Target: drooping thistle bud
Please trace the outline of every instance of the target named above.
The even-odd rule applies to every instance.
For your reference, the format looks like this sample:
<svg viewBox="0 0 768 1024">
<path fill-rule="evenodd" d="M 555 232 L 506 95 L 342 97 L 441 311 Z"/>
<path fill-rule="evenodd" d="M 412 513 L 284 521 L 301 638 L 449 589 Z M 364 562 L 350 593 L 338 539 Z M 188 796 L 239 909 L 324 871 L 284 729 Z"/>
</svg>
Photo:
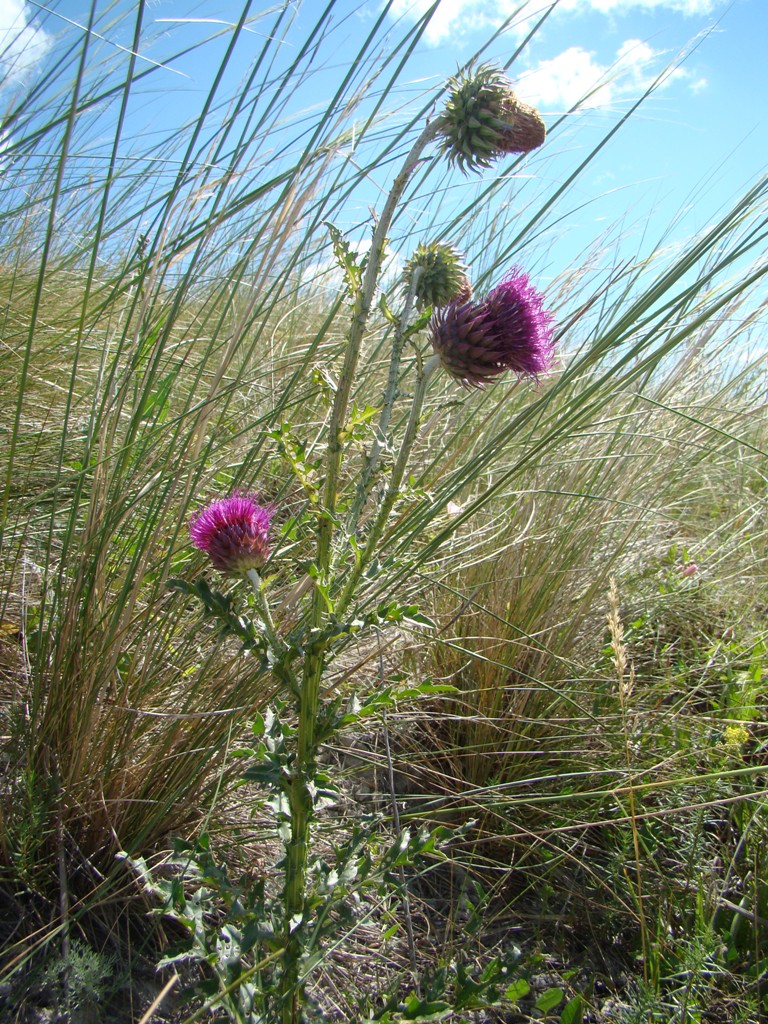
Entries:
<svg viewBox="0 0 768 1024">
<path fill-rule="evenodd" d="M 415 279 L 414 298 L 417 310 L 427 306 L 439 307 L 452 302 L 468 302 L 472 296 L 472 288 L 466 267 L 459 252 L 454 246 L 444 243 L 430 243 L 426 245 L 420 243 L 415 252 L 406 263 L 403 276 L 404 286 L 407 292 Z"/>
<path fill-rule="evenodd" d="M 518 99 L 505 75 L 493 65 L 482 65 L 475 70 L 460 73 L 449 80 L 450 93 L 442 115 L 441 133 L 443 151 L 465 172 L 489 166 L 494 160 L 506 153 L 527 153 L 544 143 L 546 132 L 545 124 L 536 110 Z"/>
<path fill-rule="evenodd" d="M 483 387 L 504 371 L 510 370 L 522 378 L 536 378 L 551 367 L 554 353 L 552 315 L 544 309 L 542 297 L 531 284 L 527 275 L 514 267 L 504 280 L 490 292 L 484 301 L 463 303 L 454 302 L 435 311 L 430 322 L 430 338 L 433 348 L 449 374 L 467 387 Z"/>
<path fill-rule="evenodd" d="M 228 575 L 245 575 L 248 571 L 261 569 L 269 556 L 268 537 L 272 514 L 272 510 L 259 504 L 254 495 L 236 491 L 228 497 L 216 500 L 193 516 L 190 523 L 190 535 L 193 544 L 208 554 L 215 568 Z"/>
</svg>

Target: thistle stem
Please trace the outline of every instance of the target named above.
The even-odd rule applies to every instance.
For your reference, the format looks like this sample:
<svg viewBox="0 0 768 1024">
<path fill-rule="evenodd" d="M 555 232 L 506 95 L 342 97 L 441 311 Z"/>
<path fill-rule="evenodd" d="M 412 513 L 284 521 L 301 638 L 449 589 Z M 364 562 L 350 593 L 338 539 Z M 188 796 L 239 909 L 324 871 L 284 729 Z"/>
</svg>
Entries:
<svg viewBox="0 0 768 1024">
<path fill-rule="evenodd" d="M 439 117 L 424 129 L 410 150 L 388 196 L 377 222 L 361 287 L 355 299 L 345 355 L 331 414 L 324 493 L 324 508 L 331 515 L 321 518 L 318 533 L 318 570 L 328 570 L 333 529 L 332 520 L 335 509 L 342 450 L 341 435 L 345 420 L 362 341 L 370 312 L 379 275 L 388 232 L 398 203 L 411 176 L 419 163 L 423 149 L 438 135 L 443 121 Z M 317 605 L 322 610 L 322 598 L 318 597 Z"/>
<path fill-rule="evenodd" d="M 424 273 L 424 267 L 416 267 L 413 272 L 401 317 L 395 331 L 389 368 L 387 385 L 383 397 L 383 403 L 378 426 L 378 435 L 374 440 L 364 466 L 354 502 L 347 520 L 348 533 L 352 534 L 356 530 L 360 514 L 364 509 L 370 494 L 373 481 L 380 459 L 382 447 L 381 439 L 385 439 L 395 401 L 398 394 L 398 381 L 400 364 L 407 337 L 407 329 L 419 281 Z"/>
<path fill-rule="evenodd" d="M 262 580 L 257 570 L 252 568 L 246 571 L 246 575 L 252 585 L 264 633 L 269 647 L 274 657 L 272 668 L 273 672 L 286 684 L 293 695 L 298 697 L 299 691 L 299 683 L 287 657 L 288 648 L 277 632 L 268 603 L 263 592 Z"/>
<path fill-rule="evenodd" d="M 292 773 L 287 792 L 290 807 L 291 835 L 286 854 L 284 900 L 284 936 L 285 948 L 284 965 L 280 987 L 282 1024 L 297 1024 L 300 1017 L 299 1009 L 304 1000 L 303 985 L 300 981 L 301 956 L 304 944 L 304 913 L 309 833 L 312 814 L 312 795 L 309 785 L 309 776 L 297 767 Z"/>
<path fill-rule="evenodd" d="M 348 607 L 360 577 L 368 564 L 386 525 L 388 518 L 399 492 L 411 451 L 417 435 L 421 412 L 429 381 L 441 362 L 439 355 L 433 355 L 423 366 L 413 397 L 408 421 L 398 454 L 387 488 L 372 526 L 365 546 L 348 578 L 346 585 L 336 604 L 337 615 L 342 616 Z"/>
<path fill-rule="evenodd" d="M 306 898 L 306 883 L 309 837 L 313 803 L 311 785 L 316 773 L 317 748 L 316 727 L 320 707 L 320 686 L 324 665 L 325 644 L 321 632 L 327 611 L 325 593 L 330 581 L 335 515 L 343 446 L 342 434 L 363 339 L 379 275 L 388 232 L 398 203 L 426 145 L 437 136 L 442 121 L 438 118 L 424 129 L 410 150 L 388 196 L 376 226 L 362 284 L 355 299 L 344 359 L 330 417 L 322 509 L 318 522 L 316 563 L 317 583 L 313 592 L 310 615 L 308 644 L 298 696 L 298 726 L 297 755 L 286 790 L 291 816 L 291 836 L 286 855 L 284 899 L 285 959 L 279 988 L 282 1024 L 298 1024 L 304 996 L 300 975 L 301 957 L 304 943 L 303 920 Z"/>
<path fill-rule="evenodd" d="M 252 568 L 247 570 L 246 575 L 252 584 L 259 613 L 267 640 L 275 655 L 279 656 L 284 650 L 284 645 L 278 636 L 271 614 L 268 603 L 265 599 L 263 594 L 261 577 L 256 569 Z"/>
</svg>

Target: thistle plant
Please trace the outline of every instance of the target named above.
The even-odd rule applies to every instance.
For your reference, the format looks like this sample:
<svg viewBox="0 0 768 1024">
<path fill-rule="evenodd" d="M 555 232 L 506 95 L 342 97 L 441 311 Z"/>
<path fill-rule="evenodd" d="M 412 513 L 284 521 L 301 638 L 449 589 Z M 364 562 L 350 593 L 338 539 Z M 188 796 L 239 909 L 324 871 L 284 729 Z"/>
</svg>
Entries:
<svg viewBox="0 0 768 1024">
<path fill-rule="evenodd" d="M 38 1001 L 33 979 L 43 971 L 66 1005 L 78 1003 L 76 949 L 175 940 L 202 965 L 168 980 L 199 979 L 204 1002 L 189 1019 L 320 1019 L 315 997 L 340 1021 L 487 1018 L 477 1001 L 515 1000 L 499 964 L 487 964 L 487 941 L 506 949 L 515 893 L 592 898 L 595 935 L 635 935 L 639 880 L 650 941 L 654 1010 L 697 1014 L 724 981 L 734 1014 L 758 1018 L 763 865 L 764 737 L 759 712 L 765 691 L 765 364 L 759 360 L 768 181 L 761 179 L 694 237 L 669 251 L 668 240 L 619 222 L 554 283 L 562 334 L 577 340 L 558 377 L 532 395 L 551 352 L 551 327 L 533 293 L 495 292 L 511 262 L 526 262 L 557 235 L 573 189 L 633 127 L 631 111 L 556 158 L 563 176 L 514 175 L 515 156 L 477 188 L 454 188 L 454 179 L 542 141 L 543 126 L 496 69 L 456 76 L 425 126 L 414 106 L 396 130 L 388 108 L 405 76 L 420 75 L 420 45 L 437 4 L 414 23 L 382 14 L 351 48 L 346 6 L 332 0 L 307 19 L 295 4 L 243 5 L 227 25 L 168 32 L 153 27 L 147 4 L 94 5 L 82 26 L 38 10 L 58 42 L 42 73 L 0 90 L 3 122 L 0 266 L 4 449 L 2 519 L 0 864 L 6 941 L 0 961 L 0 1018 Z M 652 804 L 639 863 L 632 837 L 624 738 L 605 663 L 604 621 L 594 609 L 612 573 L 626 598 L 645 724 L 628 782 Z M 372 741 L 386 754 L 391 800 L 355 805 L 355 786 L 334 800 L 336 750 Z M 370 257 L 362 259 L 330 228 L 346 286 L 329 300 L 321 250 L 329 221 L 357 221 L 374 183 L 381 185 Z M 417 903 L 437 877 L 463 895 L 421 952 Z M 166 100 L 193 55 L 197 67 L 216 61 L 195 113 L 178 124 Z M 185 928 L 151 929 L 131 876 L 145 856 L 140 881 L 159 892 Z M 414 821 L 479 815 L 455 847 Z M 386 240 L 409 261 L 396 283 L 378 269 Z M 548 948 L 546 913 L 527 929 L 537 950 Z M 551 1014 L 560 989 L 545 991 L 528 1014 Z M 457 691 L 437 701 L 423 679 L 452 681 Z M 423 130 L 384 205 L 390 174 Z M 139 1005 L 145 986 L 101 1013 Z M 397 804 L 405 780 L 424 798 Z M 683 956 L 706 928 L 699 962 Z M 330 100 L 305 106 L 314 81 Z M 492 906 L 474 883 L 493 877 Z M 629 983 L 639 948 L 625 948 Z M 750 995 L 742 1010 L 730 999 L 737 987 Z M 417 604 L 440 624 L 433 638 Z M 707 885 L 669 886 L 672 875 Z M 164 859 L 173 836 L 176 870 Z"/>
<path fill-rule="evenodd" d="M 343 902 L 345 889 L 327 884 L 323 895 L 310 877 L 313 820 L 319 800 L 334 790 L 318 763 L 318 749 L 341 729 L 391 702 L 389 692 L 368 692 L 350 710 L 338 697 L 321 697 L 322 681 L 330 663 L 352 636 L 406 620 L 428 624 L 415 608 L 402 608 L 391 598 L 371 612 L 357 602 L 361 578 L 376 572 L 377 552 L 407 471 L 429 382 L 441 367 L 463 384 L 480 387 L 507 370 L 534 380 L 549 368 L 553 353 L 551 318 L 525 274 L 517 269 L 479 302 L 472 302 L 469 276 L 457 249 L 445 243 L 421 244 L 406 265 L 405 297 L 400 312 L 392 312 L 386 294 L 380 304 L 394 331 L 386 389 L 378 409 L 378 429 L 360 468 L 352 463 L 361 456 L 347 442 L 364 415 L 350 401 L 375 292 L 380 288 L 382 257 L 391 222 L 407 184 L 429 146 L 436 143 L 465 169 L 481 168 L 503 153 L 532 147 L 531 140 L 520 143 L 521 121 L 540 123 L 516 104 L 503 76 L 487 67 L 456 82 L 444 112 L 426 126 L 408 154 L 377 220 L 367 261 L 360 266 L 339 231 L 331 229 L 335 255 L 344 273 L 351 312 L 343 361 L 334 384 L 325 451 L 321 461 L 322 486 L 310 486 L 295 457 L 288 462 L 305 491 L 315 525 L 315 549 L 309 572 L 311 587 L 297 625 L 283 629 L 272 620 L 269 590 L 271 559 L 281 557 L 279 538 L 271 538 L 280 511 L 261 504 L 254 494 L 238 492 L 217 499 L 194 515 L 190 528 L 192 543 L 208 554 L 214 567 L 225 575 L 246 578 L 252 586 L 253 622 L 236 613 L 232 599 L 211 591 L 205 583 L 172 585 L 202 599 L 208 612 L 263 659 L 279 684 L 276 713 L 256 727 L 260 742 L 245 777 L 269 788 L 285 847 L 281 891 L 271 930 L 261 928 L 270 968 L 261 980 L 262 1007 L 255 1019 L 295 1024 L 303 1019 L 308 977 L 328 926 L 328 901 Z M 394 456 L 390 466 L 382 464 L 382 438 L 389 437 L 390 419 L 400 394 L 401 358 L 409 341 L 418 349 L 410 381 L 411 405 L 402 437 L 386 441 Z M 362 879 L 371 873 L 355 842 L 337 855 L 335 878 Z M 342 466 L 361 475 L 353 501 L 341 504 Z M 436 841 L 434 836 L 398 843 L 389 860 L 408 850 L 414 855 Z M 419 338 L 430 339 L 435 354 L 424 360 Z M 380 484 L 375 504 L 371 499 L 373 482 Z M 423 1012 L 435 1012 L 431 1002 Z"/>
</svg>

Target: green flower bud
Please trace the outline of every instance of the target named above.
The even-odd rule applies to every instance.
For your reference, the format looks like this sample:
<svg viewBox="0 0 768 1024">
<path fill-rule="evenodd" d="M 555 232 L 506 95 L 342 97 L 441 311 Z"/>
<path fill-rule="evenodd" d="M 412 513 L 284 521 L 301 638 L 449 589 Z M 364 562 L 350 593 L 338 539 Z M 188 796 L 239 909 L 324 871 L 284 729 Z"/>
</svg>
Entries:
<svg viewBox="0 0 768 1024">
<path fill-rule="evenodd" d="M 475 70 L 459 74 L 449 80 L 450 92 L 442 117 L 441 133 L 443 150 L 464 172 L 489 166 L 493 161 L 506 153 L 526 153 L 543 144 L 546 133 L 545 125 L 537 111 L 517 98 L 509 81 L 499 69 L 489 65 L 483 65 Z"/>
<path fill-rule="evenodd" d="M 426 306 L 440 307 L 451 302 L 468 302 L 472 296 L 472 288 L 466 267 L 459 252 L 452 245 L 443 243 L 431 243 L 427 245 L 420 244 L 413 255 L 406 263 L 404 273 L 404 286 L 406 290 L 410 289 L 412 281 L 416 280 L 414 292 L 416 306 L 420 309 Z"/>
</svg>

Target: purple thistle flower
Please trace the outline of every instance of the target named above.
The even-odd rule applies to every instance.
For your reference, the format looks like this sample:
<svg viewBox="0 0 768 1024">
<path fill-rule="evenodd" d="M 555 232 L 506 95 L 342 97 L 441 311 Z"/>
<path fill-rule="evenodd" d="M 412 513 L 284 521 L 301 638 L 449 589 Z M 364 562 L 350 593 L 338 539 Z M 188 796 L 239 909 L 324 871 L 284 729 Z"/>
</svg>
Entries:
<svg viewBox="0 0 768 1024">
<path fill-rule="evenodd" d="M 542 297 L 531 284 L 528 276 L 518 268 L 514 268 L 481 302 L 454 302 L 436 311 L 430 323 L 430 337 L 433 348 L 450 374 L 466 386 L 483 387 L 504 371 L 511 370 L 521 378 L 537 378 L 551 367 L 554 355 L 552 315 L 544 309 Z"/>
<path fill-rule="evenodd" d="M 259 504 L 254 495 L 235 491 L 231 496 L 217 500 L 192 516 L 190 524 L 190 536 L 193 544 L 208 554 L 215 568 L 228 575 L 245 575 L 250 569 L 258 570 L 264 565 L 269 555 L 268 537 L 273 510 Z"/>
</svg>

